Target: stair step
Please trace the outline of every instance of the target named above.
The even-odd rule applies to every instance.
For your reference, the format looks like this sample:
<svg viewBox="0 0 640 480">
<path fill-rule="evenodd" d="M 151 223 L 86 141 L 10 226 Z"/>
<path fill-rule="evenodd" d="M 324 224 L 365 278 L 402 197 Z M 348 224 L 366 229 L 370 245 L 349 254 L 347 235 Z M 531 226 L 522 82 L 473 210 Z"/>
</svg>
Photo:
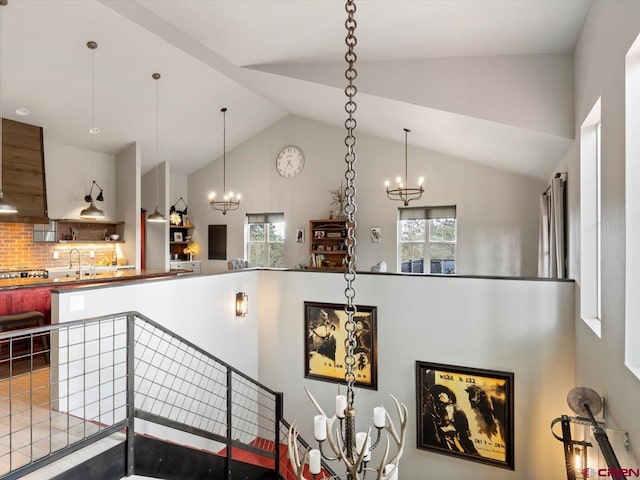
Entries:
<svg viewBox="0 0 640 480">
<path fill-rule="evenodd" d="M 43 467 L 34 472 L 26 475 L 20 478 L 26 480 L 49 480 L 63 474 L 71 469 L 104 452 L 124 442 L 127 437 L 121 433 L 117 433 L 105 438 L 59 460 Z"/>
</svg>

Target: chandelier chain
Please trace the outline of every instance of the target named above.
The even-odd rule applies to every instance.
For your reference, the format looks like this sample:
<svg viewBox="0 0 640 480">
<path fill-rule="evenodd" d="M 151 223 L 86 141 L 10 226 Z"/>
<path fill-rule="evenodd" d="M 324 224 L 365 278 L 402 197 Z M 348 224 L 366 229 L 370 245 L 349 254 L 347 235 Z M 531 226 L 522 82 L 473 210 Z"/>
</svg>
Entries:
<svg viewBox="0 0 640 480">
<path fill-rule="evenodd" d="M 345 209 L 347 216 L 347 269 L 344 275 L 346 283 L 345 294 L 346 300 L 345 311 L 347 315 L 346 325 L 347 337 L 345 341 L 346 354 L 345 361 L 346 370 L 345 377 L 347 385 L 347 402 L 349 406 L 353 406 L 355 377 L 354 369 L 355 365 L 356 327 L 354 316 L 358 310 L 354 302 L 355 292 L 353 286 L 356 276 L 355 266 L 356 262 L 355 248 L 356 244 L 355 231 L 356 227 L 355 214 L 356 210 L 355 199 L 356 190 L 355 186 L 356 172 L 354 167 L 357 157 L 355 150 L 356 141 L 355 132 L 357 124 L 354 114 L 357 109 L 357 105 L 354 99 L 357 89 L 353 82 L 357 76 L 357 71 L 355 67 L 357 56 L 354 50 L 357 43 L 355 32 L 357 25 L 355 18 L 356 6 L 354 0 L 347 0 L 345 8 L 348 15 L 345 24 L 347 31 L 345 42 L 348 48 L 345 57 L 348 65 L 345 74 L 348 84 L 344 91 L 347 97 L 345 108 L 348 115 L 345 125 L 347 132 L 345 139 L 346 151 L 345 160 L 347 167 L 345 173 L 346 187 L 345 191 L 347 200 Z"/>
</svg>

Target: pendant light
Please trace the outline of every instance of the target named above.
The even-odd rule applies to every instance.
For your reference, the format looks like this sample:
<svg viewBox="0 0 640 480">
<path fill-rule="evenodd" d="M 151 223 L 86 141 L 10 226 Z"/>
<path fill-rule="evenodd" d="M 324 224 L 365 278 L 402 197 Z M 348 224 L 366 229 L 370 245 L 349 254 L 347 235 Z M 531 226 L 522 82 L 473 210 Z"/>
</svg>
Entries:
<svg viewBox="0 0 640 480">
<path fill-rule="evenodd" d="M 223 215 L 226 215 L 227 211 L 235 210 L 239 208 L 241 197 L 240 193 L 236 195 L 232 192 L 227 193 L 226 188 L 226 115 L 227 107 L 221 109 L 223 116 L 223 194 L 221 200 L 215 200 L 215 192 L 212 192 L 209 197 L 209 204 L 213 210 L 221 211 Z"/>
<path fill-rule="evenodd" d="M 156 163 L 156 207 L 154 212 L 147 217 L 147 222 L 159 223 L 166 222 L 166 218 L 163 214 L 159 212 L 158 206 L 159 200 L 159 172 L 158 172 L 160 163 L 158 160 L 158 136 L 159 128 L 158 124 L 159 120 L 159 106 L 158 81 L 162 76 L 158 73 L 154 73 L 152 77 L 156 82 L 156 137 L 155 141 Z"/>
<path fill-rule="evenodd" d="M 102 201 L 103 201 L 103 192 L 101 186 L 100 188 L 94 179 L 91 185 L 90 193 L 84 197 L 85 201 L 91 204 L 80 212 L 80 217 L 87 219 L 101 219 L 105 217 L 104 211 L 96 207 L 95 200 Z M 91 123 L 89 132 L 92 136 L 92 146 L 94 136 L 100 133 L 100 129 L 95 126 L 94 104 L 95 102 L 94 88 L 95 84 L 95 51 L 98 47 L 97 43 L 93 41 L 87 42 L 87 47 L 91 50 L 92 54 L 91 95 Z M 94 185 L 98 186 L 100 193 L 94 201 L 92 194 Z"/>
<path fill-rule="evenodd" d="M 405 136 L 405 181 L 407 184 L 403 184 L 401 176 L 396 178 L 397 186 L 393 189 L 388 188 L 390 187 L 389 181 L 385 182 L 387 196 L 389 199 L 403 202 L 404 206 L 408 206 L 410 201 L 420 199 L 424 191 L 423 183 L 424 178 L 420 177 L 418 181 L 418 187 L 414 187 L 412 188 L 408 187 L 408 174 L 407 135 L 411 130 L 404 128 Z"/>
<path fill-rule="evenodd" d="M 2 8 L 7 5 L 8 0 L 0 0 L 0 215 L 17 214 L 17 208 L 13 205 L 5 200 L 2 188 L 2 101 L 1 103 L 2 95 L 2 91 L 3 81 L 2 74 L 3 72 L 2 67 L 4 40 L 3 42 L 4 30 Z"/>
</svg>

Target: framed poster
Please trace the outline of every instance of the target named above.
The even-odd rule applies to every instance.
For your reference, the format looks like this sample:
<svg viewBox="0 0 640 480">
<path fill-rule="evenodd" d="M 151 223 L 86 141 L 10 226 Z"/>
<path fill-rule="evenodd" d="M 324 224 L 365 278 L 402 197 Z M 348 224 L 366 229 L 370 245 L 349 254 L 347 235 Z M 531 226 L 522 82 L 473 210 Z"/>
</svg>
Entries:
<svg viewBox="0 0 640 480">
<path fill-rule="evenodd" d="M 345 383 L 346 368 L 344 359 L 346 355 L 345 342 L 347 335 L 345 324 L 347 317 L 343 304 L 337 304 L 310 302 L 304 302 L 305 377 L 309 378 L 337 383 Z M 356 362 L 354 368 L 354 372 L 356 376 L 356 385 L 364 388 L 377 389 L 377 356 L 376 307 L 358 305 L 354 319 L 356 323 L 356 347 L 354 351 Z"/>
<path fill-rule="evenodd" d="M 513 373 L 416 361 L 417 448 L 514 470 L 514 423 L 513 410 L 514 400 Z"/>
</svg>

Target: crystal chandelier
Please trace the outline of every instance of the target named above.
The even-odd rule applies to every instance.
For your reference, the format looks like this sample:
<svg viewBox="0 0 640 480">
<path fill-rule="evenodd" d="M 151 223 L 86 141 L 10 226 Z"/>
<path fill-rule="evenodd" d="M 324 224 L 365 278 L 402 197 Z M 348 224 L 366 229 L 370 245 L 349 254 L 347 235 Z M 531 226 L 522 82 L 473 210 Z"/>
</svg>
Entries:
<svg viewBox="0 0 640 480">
<path fill-rule="evenodd" d="M 408 206 L 410 201 L 420 199 L 424 191 L 423 183 L 424 178 L 420 176 L 418 183 L 418 187 L 414 188 L 410 188 L 402 182 L 402 177 L 396 177 L 396 188 L 392 189 L 389 188 L 390 184 L 387 180 L 385 183 L 387 197 L 392 200 L 403 201 L 404 206 Z M 407 148 L 407 136 L 410 130 L 404 127 L 405 137 L 405 180 L 408 184 L 408 171 Z"/>
<path fill-rule="evenodd" d="M 357 75 L 355 64 L 357 57 L 354 51 L 357 40 L 355 36 L 356 22 L 354 16 L 356 9 L 355 0 L 346 0 L 347 20 L 345 24 L 347 30 L 346 42 L 348 49 L 346 56 L 348 67 L 345 73 L 348 83 L 345 92 L 348 98 L 345 107 L 348 117 L 345 123 L 347 134 L 345 141 L 347 148 L 345 159 L 347 166 L 345 177 L 346 181 L 347 247 L 347 269 L 344 276 L 347 285 L 344 292 L 346 299 L 345 312 L 347 316 L 345 327 L 347 334 L 345 345 L 347 352 L 345 359 L 346 370 L 345 379 L 347 386 L 346 395 L 336 395 L 336 407 L 334 415 L 328 416 L 309 391 L 305 389 L 318 414 L 314 418 L 314 436 L 318 443 L 318 449 L 307 449 L 301 459 L 298 450 L 298 429 L 295 421 L 288 432 L 288 455 L 298 480 L 309 479 L 303 475 L 306 463 L 313 480 L 327 480 L 341 478 L 349 480 L 363 480 L 368 472 L 375 472 L 375 480 L 398 480 L 398 465 L 404 451 L 408 414 L 407 407 L 392 397 L 400 422 L 400 432 L 397 431 L 389 415 L 383 407 L 374 408 L 373 423 L 377 432 L 373 441 L 371 427 L 366 431 L 356 432 L 356 409 L 354 405 L 354 386 L 356 379 L 354 369 L 356 364 L 355 349 L 357 345 L 355 315 L 358 309 L 354 303 L 355 291 L 353 284 L 356 277 L 355 198 L 355 182 L 356 173 L 354 166 L 357 157 L 354 148 L 356 143 L 355 130 L 357 122 L 353 116 L 357 106 L 354 100 L 357 89 L 353 82 Z M 341 461 L 345 468 L 345 472 L 331 477 L 321 476 L 321 459 L 328 461 Z M 372 452 L 380 443 L 383 429 L 387 431 L 384 451 L 379 462 L 371 466 Z M 390 438 L 395 442 L 395 454 L 390 456 Z M 324 441 L 328 443 L 331 453 L 324 452 Z"/>
<path fill-rule="evenodd" d="M 223 190 L 222 199 L 218 200 L 215 199 L 216 192 L 212 192 L 209 197 L 209 203 L 212 209 L 215 210 L 221 211 L 223 215 L 226 215 L 227 211 L 235 210 L 239 208 L 241 198 L 241 194 L 234 195 L 234 192 L 226 192 L 226 114 L 227 108 L 222 108 L 221 111 L 223 114 Z"/>
</svg>

